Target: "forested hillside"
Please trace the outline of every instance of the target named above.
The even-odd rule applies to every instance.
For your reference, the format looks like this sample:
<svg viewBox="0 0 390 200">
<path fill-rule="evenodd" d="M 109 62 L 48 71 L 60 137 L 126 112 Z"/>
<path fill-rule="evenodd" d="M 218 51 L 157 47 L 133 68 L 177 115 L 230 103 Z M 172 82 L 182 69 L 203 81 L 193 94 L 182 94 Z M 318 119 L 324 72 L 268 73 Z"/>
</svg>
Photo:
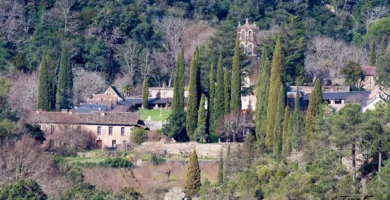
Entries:
<svg viewBox="0 0 390 200">
<path fill-rule="evenodd" d="M 88 138 L 74 139 L 71 134 L 59 138 L 64 141 L 72 141 L 52 157 L 43 146 L 45 137 L 40 127 L 25 123 L 28 113 L 35 110 L 54 111 L 73 108 L 92 96 L 102 92 L 110 85 L 114 85 L 127 97 L 142 96 L 144 109 L 148 108 L 148 87 L 174 87 L 170 116 L 156 138 L 173 138 L 178 142 L 192 142 L 243 141 L 239 148 L 220 154 L 217 183 L 202 180 L 196 152 L 191 153 L 187 176 L 183 185 L 185 195 L 207 199 L 336 199 L 341 197 L 390 199 L 389 122 L 390 107 L 386 102 L 373 111 L 362 112 L 361 106 L 352 103 L 337 111 L 331 110 L 323 99 L 322 85 L 339 86 L 339 79 L 353 91 L 365 90 L 362 85 L 365 75 L 361 66 L 376 66 L 376 86 L 388 92 L 390 84 L 390 0 L 288 0 L 284 1 L 250 0 L 0 0 L 0 199 L 26 198 L 35 199 L 140 199 L 156 191 L 141 194 L 131 189 L 124 189 L 116 192 L 99 190 L 84 179 L 82 167 L 134 168 L 129 160 L 120 158 L 93 164 L 68 164 L 61 156 L 74 155 L 95 145 L 87 142 Z M 253 58 L 246 55 L 239 44 L 237 27 L 249 22 L 259 29 L 255 36 L 256 47 Z M 241 96 L 256 95 L 256 111 L 241 111 L 242 103 Z M 313 86 L 308 105 L 301 105 L 299 86 Z M 148 137 L 142 129 L 137 129 L 138 144 Z M 153 155 L 152 166 L 166 161 Z M 245 85 L 245 77 L 257 77 L 249 85 Z M 286 92 L 289 85 L 295 85 L 297 90 Z M 184 90 L 189 91 L 189 98 L 184 98 Z"/>
</svg>

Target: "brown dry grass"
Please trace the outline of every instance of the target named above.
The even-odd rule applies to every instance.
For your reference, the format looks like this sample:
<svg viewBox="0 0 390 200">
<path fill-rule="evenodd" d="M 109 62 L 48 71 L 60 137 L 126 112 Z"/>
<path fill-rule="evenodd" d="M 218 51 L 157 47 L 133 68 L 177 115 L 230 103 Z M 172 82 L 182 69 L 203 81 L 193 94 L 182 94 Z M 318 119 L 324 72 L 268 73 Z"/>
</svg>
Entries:
<svg viewBox="0 0 390 200">
<path fill-rule="evenodd" d="M 86 181 L 94 185 L 99 189 L 106 190 L 117 191 L 126 187 L 129 188 L 133 188 L 147 196 L 152 190 L 164 191 L 173 187 L 181 187 L 184 185 L 184 181 L 187 169 L 187 161 L 182 161 L 180 162 L 168 162 L 158 166 L 145 166 L 133 169 L 133 175 L 131 170 L 108 168 L 87 168 L 83 170 Z M 202 180 L 207 178 L 212 183 L 216 182 L 218 170 L 218 162 L 214 161 L 204 161 L 200 163 Z M 171 170 L 170 180 L 168 183 L 166 172 Z"/>
</svg>

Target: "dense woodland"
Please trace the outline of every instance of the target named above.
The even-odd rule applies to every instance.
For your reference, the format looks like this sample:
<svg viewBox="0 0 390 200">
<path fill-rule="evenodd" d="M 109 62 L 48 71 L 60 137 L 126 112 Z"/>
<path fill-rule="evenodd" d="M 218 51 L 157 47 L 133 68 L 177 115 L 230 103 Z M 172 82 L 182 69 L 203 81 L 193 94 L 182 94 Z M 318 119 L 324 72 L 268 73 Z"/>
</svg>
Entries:
<svg viewBox="0 0 390 200">
<path fill-rule="evenodd" d="M 143 199 L 142 195 L 131 189 L 115 192 L 101 191 L 85 181 L 80 166 L 69 165 L 62 160 L 59 153 L 53 158 L 40 145 L 46 140 L 39 127 L 23 123 L 27 112 L 38 109 L 49 111 L 72 108 L 93 94 L 103 91 L 107 85 L 114 84 L 127 96 L 144 96 L 143 104 L 147 108 L 146 93 L 148 87 L 157 86 L 175 87 L 171 114 L 160 133 L 179 141 L 217 142 L 219 138 L 228 141 L 244 141 L 240 147 L 220 156 L 217 183 L 201 182 L 198 160 L 195 151 L 191 156 L 184 191 L 188 197 L 197 196 L 203 199 L 334 199 L 350 196 L 355 199 L 370 196 L 374 199 L 390 199 L 390 163 L 388 159 L 390 151 L 390 105 L 380 105 L 376 110 L 362 113 L 359 105 L 348 105 L 338 112 L 331 111 L 322 101 L 321 83 L 343 76 L 353 90 L 363 90 L 359 84 L 363 77 L 360 65 L 377 66 L 378 85 L 387 89 L 390 85 L 390 52 L 388 48 L 390 32 L 390 1 L 381 0 L 286 1 L 230 0 L 120 0 L 116 1 L 90 0 L 0 0 L 0 199 Z M 255 64 L 239 48 L 236 27 L 247 19 L 261 29 L 256 35 L 259 62 Z M 297 99 L 293 108 L 286 106 L 286 85 L 314 85 L 307 111 L 302 113 Z M 90 148 L 85 138 L 74 139 L 70 136 L 61 140 L 74 149 L 61 153 L 68 154 Z M 256 93 L 256 111 L 243 114 L 240 110 L 241 106 L 240 96 Z M 257 85 L 241 88 L 244 77 L 258 73 Z M 126 168 L 133 167 L 125 160 L 116 160 L 105 165 Z M 188 108 L 184 110 L 184 89 L 189 89 Z"/>
</svg>

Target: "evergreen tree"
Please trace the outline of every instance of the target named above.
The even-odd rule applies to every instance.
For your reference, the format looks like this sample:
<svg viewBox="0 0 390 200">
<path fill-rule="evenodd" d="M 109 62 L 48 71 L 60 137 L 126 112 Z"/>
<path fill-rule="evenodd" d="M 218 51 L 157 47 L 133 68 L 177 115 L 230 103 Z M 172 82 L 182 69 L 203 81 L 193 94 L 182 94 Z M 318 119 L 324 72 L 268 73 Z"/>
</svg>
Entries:
<svg viewBox="0 0 390 200">
<path fill-rule="evenodd" d="M 209 121 L 208 122 L 208 130 L 211 137 L 212 137 L 216 134 L 215 129 L 215 119 L 213 116 L 215 108 L 214 103 L 215 105 L 215 83 L 214 70 L 214 66 L 212 63 L 211 66 L 209 80 L 209 89 L 208 108 L 208 114 L 207 116 Z"/>
<path fill-rule="evenodd" d="M 185 193 L 187 197 L 191 197 L 197 194 L 201 185 L 201 172 L 198 161 L 198 158 L 195 150 L 191 153 L 190 160 L 189 160 L 187 173 L 184 185 L 184 193 Z"/>
<path fill-rule="evenodd" d="M 231 102 L 230 109 L 232 110 L 241 109 L 241 78 L 240 65 L 239 61 L 240 61 L 239 41 L 237 37 L 236 41 L 236 45 L 234 51 L 233 61 L 232 70 L 231 92 Z"/>
<path fill-rule="evenodd" d="M 204 126 L 206 125 L 206 119 L 205 106 L 205 102 L 206 98 L 204 94 L 203 95 L 202 93 L 201 98 L 198 110 L 198 114 L 197 127 Z"/>
<path fill-rule="evenodd" d="M 280 160 L 281 157 L 282 147 L 283 128 L 285 104 L 285 90 L 283 85 L 280 86 L 280 87 L 278 103 L 278 107 L 277 109 L 275 126 L 273 136 L 274 134 L 273 143 L 273 152 L 277 160 Z"/>
<path fill-rule="evenodd" d="M 270 87 L 268 99 L 267 116 L 267 121 L 266 136 L 265 143 L 267 147 L 272 147 L 273 137 L 273 133 L 275 125 L 277 109 L 278 105 L 277 105 L 280 86 L 282 85 L 282 55 L 281 48 L 280 37 L 278 37 L 275 48 L 273 56 L 272 63 L 270 83 Z"/>
<path fill-rule="evenodd" d="M 142 107 L 145 109 L 149 108 L 148 107 L 148 97 L 149 93 L 148 88 L 148 78 L 146 77 L 143 82 L 142 98 Z"/>
<path fill-rule="evenodd" d="M 313 90 L 310 96 L 309 104 L 306 115 L 305 132 L 306 136 L 306 140 L 309 140 L 310 136 L 312 134 L 314 127 L 313 129 L 314 124 L 314 120 L 317 115 L 317 114 L 321 112 L 322 98 L 322 93 L 321 84 L 319 80 L 317 79 Z"/>
<path fill-rule="evenodd" d="M 172 114 L 175 114 L 181 111 L 177 111 L 183 109 L 185 108 L 183 107 L 182 109 L 180 106 L 180 102 L 183 97 L 184 94 L 180 94 L 180 90 L 182 86 L 180 80 L 182 75 L 181 72 L 181 64 L 185 64 L 181 61 L 182 56 L 181 55 L 182 51 L 181 53 L 180 51 L 177 57 L 176 66 L 174 77 L 174 88 L 173 99 L 171 109 L 172 107 Z"/>
<path fill-rule="evenodd" d="M 70 109 L 72 105 L 72 99 L 73 79 L 72 68 L 70 60 L 70 56 L 68 48 L 66 43 L 64 41 L 62 45 L 62 50 L 61 57 L 59 74 L 57 91 L 56 98 L 56 108 L 57 110 L 66 109 Z"/>
<path fill-rule="evenodd" d="M 231 149 L 229 144 L 228 147 L 225 161 L 224 170 L 224 179 L 226 182 L 229 172 L 230 172 L 231 156 Z"/>
<path fill-rule="evenodd" d="M 185 83 L 185 67 L 184 54 L 184 50 L 182 49 L 180 54 L 179 57 L 180 63 L 179 68 L 180 66 L 180 72 L 178 76 L 178 83 L 179 81 L 178 87 L 179 85 L 178 94 L 179 92 L 178 108 L 177 110 L 181 111 L 179 112 L 184 112 L 185 102 L 184 103 Z"/>
<path fill-rule="evenodd" d="M 288 126 L 290 119 L 290 111 L 289 106 L 286 106 L 285 109 L 284 115 L 283 128 L 282 145 L 282 154 L 284 157 L 288 156 L 291 150 L 291 139 L 289 134 L 290 132 Z"/>
<path fill-rule="evenodd" d="M 386 42 L 387 36 L 385 35 L 383 35 L 380 43 L 380 56 L 383 56 L 385 53 L 387 46 L 387 40 Z"/>
<path fill-rule="evenodd" d="M 50 111 L 51 109 L 52 104 L 51 103 L 51 96 L 50 91 L 51 93 L 48 68 L 47 67 L 46 57 L 45 55 L 42 59 L 39 69 L 39 73 L 38 92 L 38 109 L 41 109 L 46 111 Z"/>
<path fill-rule="evenodd" d="M 49 50 L 46 55 L 46 59 L 48 66 L 49 81 L 50 89 L 51 109 L 55 108 L 56 104 L 56 78 L 55 71 L 57 67 L 57 57 L 58 57 L 57 53 L 53 50 Z"/>
<path fill-rule="evenodd" d="M 222 64 L 222 54 L 221 54 L 218 61 L 217 72 L 217 81 L 216 94 L 216 98 L 214 106 L 214 121 L 215 125 L 214 126 L 216 130 L 218 128 L 217 124 L 219 123 L 219 120 L 223 113 L 224 105 L 224 79 L 223 81 L 224 76 L 224 72 Z"/>
<path fill-rule="evenodd" d="M 263 149 L 265 144 L 264 137 L 265 130 L 266 128 L 267 106 L 268 99 L 269 85 L 270 72 L 268 62 L 267 53 L 265 48 L 263 48 L 262 55 L 259 67 L 259 74 L 260 76 L 257 81 L 256 92 L 256 100 L 257 98 L 256 105 L 255 123 L 256 127 L 256 136 L 259 146 L 260 144 L 259 148 Z"/>
<path fill-rule="evenodd" d="M 230 111 L 230 90 L 229 73 L 227 69 L 224 69 L 224 96 L 223 94 L 224 98 L 224 113 L 229 113 Z"/>
<path fill-rule="evenodd" d="M 297 88 L 295 100 L 295 106 L 293 114 L 291 118 L 291 128 L 289 123 L 289 130 L 291 130 L 290 137 L 291 135 L 291 141 L 292 149 L 299 151 L 302 147 L 303 149 L 303 141 L 305 124 L 305 120 L 303 114 L 300 109 L 300 97 L 299 88 L 300 82 L 298 79 L 297 84 Z"/>
<path fill-rule="evenodd" d="M 195 130 L 197 126 L 197 119 L 199 103 L 199 73 L 197 60 L 198 58 L 198 49 L 196 49 L 191 62 L 190 73 L 189 92 L 187 108 L 186 126 L 186 130 L 189 138 L 193 140 L 193 135 Z"/>
<path fill-rule="evenodd" d="M 373 39 L 370 46 L 370 54 L 369 61 L 371 66 L 375 66 L 376 62 L 376 49 L 375 49 L 376 47 L 375 40 Z"/>
<path fill-rule="evenodd" d="M 218 174 L 217 185 L 219 185 L 223 184 L 224 174 L 223 176 L 224 170 L 223 165 L 223 161 L 222 148 L 221 150 L 219 162 Z"/>
</svg>

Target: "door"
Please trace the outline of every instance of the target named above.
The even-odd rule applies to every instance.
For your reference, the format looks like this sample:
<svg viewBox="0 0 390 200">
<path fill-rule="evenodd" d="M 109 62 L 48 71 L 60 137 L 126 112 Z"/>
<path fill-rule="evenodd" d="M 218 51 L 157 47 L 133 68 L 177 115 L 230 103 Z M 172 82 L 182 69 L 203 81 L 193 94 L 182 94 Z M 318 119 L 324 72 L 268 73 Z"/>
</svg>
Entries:
<svg viewBox="0 0 390 200">
<path fill-rule="evenodd" d="M 96 146 L 98 149 L 102 149 L 102 140 L 97 140 L 96 142 Z"/>
</svg>

